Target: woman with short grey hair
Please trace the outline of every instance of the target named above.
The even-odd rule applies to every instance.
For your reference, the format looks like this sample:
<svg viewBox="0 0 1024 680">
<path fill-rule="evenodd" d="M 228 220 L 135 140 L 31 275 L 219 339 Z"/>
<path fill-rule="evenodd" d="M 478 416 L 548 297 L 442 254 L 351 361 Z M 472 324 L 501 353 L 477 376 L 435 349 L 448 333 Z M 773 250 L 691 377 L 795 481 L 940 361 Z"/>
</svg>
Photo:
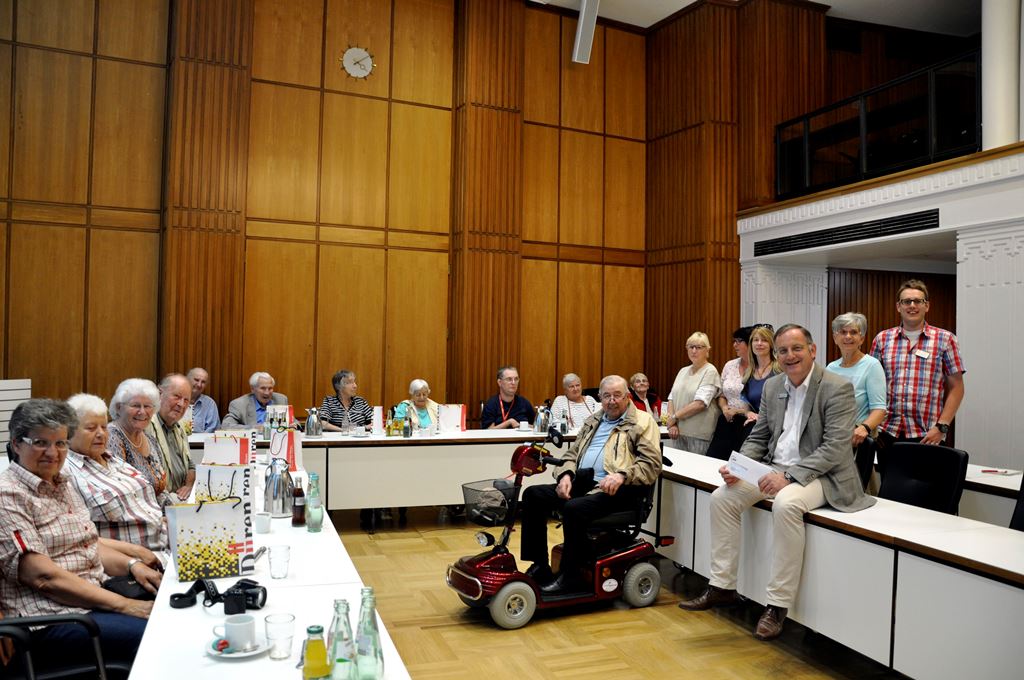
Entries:
<svg viewBox="0 0 1024 680">
<path fill-rule="evenodd" d="M 862 313 L 848 312 L 836 317 L 831 324 L 833 338 L 841 353 L 841 357 L 827 365 L 826 369 L 846 378 L 853 384 L 857 410 L 856 425 L 852 433 L 851 443 L 855 448 L 880 425 L 886 414 L 886 381 L 884 369 L 876 358 L 863 352 L 862 348 L 867 332 L 867 319 Z"/>
<path fill-rule="evenodd" d="M 574 373 L 569 373 L 564 376 L 562 381 L 564 394 L 556 397 L 551 408 L 551 423 L 565 421 L 569 431 L 578 430 L 589 416 L 599 409 L 600 405 L 590 396 L 582 394 L 582 386 L 580 377 Z"/>
<path fill-rule="evenodd" d="M 410 398 L 398 403 L 394 409 L 394 417 L 402 419 L 410 418 L 414 427 L 421 429 L 426 429 L 436 425 L 438 421 L 438 404 L 429 398 L 431 392 L 428 382 L 422 379 L 414 379 L 409 386 L 409 392 Z"/>
<path fill-rule="evenodd" d="M 167 474 L 155 439 L 146 430 L 160 404 L 159 390 L 152 381 L 138 378 L 130 378 L 121 382 L 116 389 L 109 408 L 111 420 L 107 428 L 110 436 L 108 450 L 115 457 L 127 463 L 140 472 L 152 486 L 161 507 L 182 501 L 177 495 L 167 489 Z"/>
</svg>

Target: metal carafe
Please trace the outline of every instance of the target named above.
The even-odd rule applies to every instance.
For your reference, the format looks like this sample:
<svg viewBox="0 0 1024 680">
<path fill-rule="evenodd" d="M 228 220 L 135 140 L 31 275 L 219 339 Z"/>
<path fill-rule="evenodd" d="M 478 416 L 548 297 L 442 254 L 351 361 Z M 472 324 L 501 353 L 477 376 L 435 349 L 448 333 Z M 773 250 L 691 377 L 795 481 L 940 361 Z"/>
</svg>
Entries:
<svg viewBox="0 0 1024 680">
<path fill-rule="evenodd" d="M 266 475 L 264 497 L 264 511 L 270 512 L 272 517 L 290 517 L 292 513 L 293 490 L 294 486 L 289 470 L 288 462 L 284 459 L 274 458 L 267 469 Z"/>
<path fill-rule="evenodd" d="M 306 410 L 309 415 L 306 420 L 304 432 L 306 438 L 315 438 L 322 437 L 323 433 L 323 427 L 319 418 L 318 409 L 314 407 Z"/>
<path fill-rule="evenodd" d="M 537 414 L 534 423 L 535 432 L 542 433 L 547 433 L 549 422 L 549 411 L 547 407 L 543 406 L 537 406 Z"/>
</svg>

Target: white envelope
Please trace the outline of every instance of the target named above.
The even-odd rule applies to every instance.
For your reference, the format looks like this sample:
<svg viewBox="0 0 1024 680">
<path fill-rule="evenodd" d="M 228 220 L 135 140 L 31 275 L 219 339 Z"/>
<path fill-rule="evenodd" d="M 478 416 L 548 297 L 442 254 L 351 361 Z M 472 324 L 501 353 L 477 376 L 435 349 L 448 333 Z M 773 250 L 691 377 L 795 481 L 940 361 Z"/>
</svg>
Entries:
<svg viewBox="0 0 1024 680">
<path fill-rule="evenodd" d="M 757 487 L 760 479 L 765 475 L 775 471 L 771 467 L 737 452 L 732 452 L 728 461 L 729 472 L 733 475 Z"/>
</svg>

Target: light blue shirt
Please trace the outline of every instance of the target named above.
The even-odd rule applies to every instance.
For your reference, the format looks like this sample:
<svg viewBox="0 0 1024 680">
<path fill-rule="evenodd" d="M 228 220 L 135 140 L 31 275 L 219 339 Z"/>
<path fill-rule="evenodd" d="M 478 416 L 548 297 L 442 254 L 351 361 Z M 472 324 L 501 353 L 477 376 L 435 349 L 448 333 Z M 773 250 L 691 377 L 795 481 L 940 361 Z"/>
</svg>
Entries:
<svg viewBox="0 0 1024 680">
<path fill-rule="evenodd" d="M 606 416 L 601 419 L 599 425 L 592 438 L 587 450 L 577 465 L 577 469 L 594 468 L 594 481 L 598 482 L 606 476 L 607 472 L 604 467 L 604 448 L 613 430 L 622 420 L 621 416 L 614 421 L 608 421 Z"/>
<path fill-rule="evenodd" d="M 267 409 L 254 395 L 250 394 L 250 397 L 254 403 L 256 415 L 256 423 L 261 425 L 266 421 Z"/>
<path fill-rule="evenodd" d="M 192 405 L 192 414 L 193 422 L 192 431 L 196 433 L 208 433 L 213 432 L 220 426 L 220 419 L 217 406 L 214 400 L 203 393 Z"/>
<path fill-rule="evenodd" d="M 856 421 L 859 425 L 866 420 L 871 410 L 886 409 L 886 381 L 884 369 L 878 359 L 866 353 L 854 366 L 846 368 L 841 366 L 842 359 L 838 359 L 828 364 L 826 369 L 843 377 L 852 383 L 855 391 L 855 400 L 858 411 Z"/>
<path fill-rule="evenodd" d="M 427 408 L 422 408 L 424 409 L 416 408 L 417 417 L 421 427 L 426 427 L 433 423 Z M 395 406 L 394 417 L 404 419 L 407 417 L 409 405 L 404 401 Z"/>
</svg>

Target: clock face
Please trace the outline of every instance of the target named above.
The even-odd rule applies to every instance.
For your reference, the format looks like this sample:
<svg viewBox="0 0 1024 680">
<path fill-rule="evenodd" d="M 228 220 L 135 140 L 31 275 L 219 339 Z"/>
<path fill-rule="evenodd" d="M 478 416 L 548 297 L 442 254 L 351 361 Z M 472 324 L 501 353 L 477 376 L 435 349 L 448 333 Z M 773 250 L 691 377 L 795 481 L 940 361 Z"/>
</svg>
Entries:
<svg viewBox="0 0 1024 680">
<path fill-rule="evenodd" d="M 369 51 L 361 47 L 349 47 L 345 52 L 341 60 L 342 66 L 349 76 L 360 79 L 365 78 L 371 74 L 374 68 L 373 58 Z"/>
</svg>

